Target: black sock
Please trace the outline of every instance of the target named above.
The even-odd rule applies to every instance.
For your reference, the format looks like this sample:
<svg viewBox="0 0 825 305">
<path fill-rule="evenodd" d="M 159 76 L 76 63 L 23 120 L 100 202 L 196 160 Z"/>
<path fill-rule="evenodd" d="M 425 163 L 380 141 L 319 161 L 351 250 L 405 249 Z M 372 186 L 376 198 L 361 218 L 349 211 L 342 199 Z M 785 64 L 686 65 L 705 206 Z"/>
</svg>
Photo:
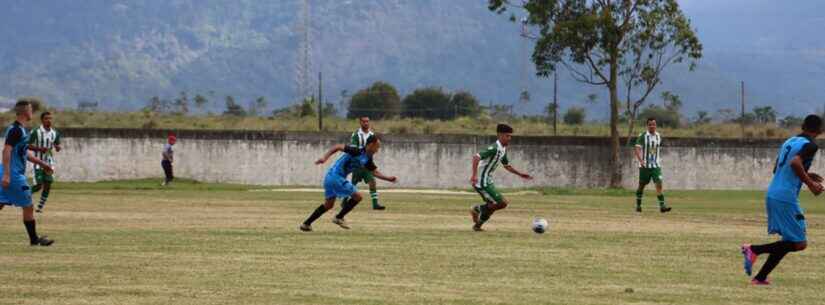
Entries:
<svg viewBox="0 0 825 305">
<path fill-rule="evenodd" d="M 752 245 L 751 249 L 755 254 L 759 255 L 767 253 L 770 254 L 785 252 L 785 253 L 793 251 L 792 243 L 782 241 L 778 241 L 773 243 L 761 245 Z"/>
<path fill-rule="evenodd" d="M 27 221 L 24 221 L 24 223 L 25 227 L 30 239 L 30 243 L 35 243 L 37 242 L 39 238 L 36 232 L 36 229 L 35 220 L 31 220 Z"/>
<path fill-rule="evenodd" d="M 780 262 L 785 256 L 789 252 L 785 251 L 781 251 L 770 254 L 767 260 L 763 265 L 758 273 L 754 279 L 761 281 L 766 281 L 767 277 L 771 272 Z"/>
<path fill-rule="evenodd" d="M 336 218 L 342 219 L 351 211 L 357 206 L 359 202 L 355 202 L 354 200 L 350 198 L 350 199 L 342 203 L 342 208 L 340 212 L 336 215 Z"/>
<path fill-rule="evenodd" d="M 480 216 L 480 222 L 484 222 L 488 221 L 495 210 L 493 208 L 493 203 L 488 203 L 480 207 L 482 211 L 482 212 Z"/>
<path fill-rule="evenodd" d="M 327 211 L 326 207 L 323 204 L 316 208 L 316 210 L 305 220 L 304 224 L 306 225 L 310 225 Z"/>
</svg>

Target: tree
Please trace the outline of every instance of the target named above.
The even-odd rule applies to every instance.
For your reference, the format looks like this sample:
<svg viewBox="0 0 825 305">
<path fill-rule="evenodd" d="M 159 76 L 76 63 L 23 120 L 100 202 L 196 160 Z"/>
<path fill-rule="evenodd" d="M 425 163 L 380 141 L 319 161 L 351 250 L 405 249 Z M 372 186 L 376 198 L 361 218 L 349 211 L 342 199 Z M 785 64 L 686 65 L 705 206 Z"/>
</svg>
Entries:
<svg viewBox="0 0 825 305">
<path fill-rule="evenodd" d="M 175 99 L 174 104 L 174 108 L 175 108 L 174 112 L 180 114 L 187 114 L 189 110 L 189 101 L 187 93 L 182 91 L 179 96 L 179 97 Z"/>
<path fill-rule="evenodd" d="M 47 105 L 43 100 L 41 97 L 35 96 L 29 96 L 25 97 L 22 97 L 17 100 L 20 101 L 25 101 L 30 103 L 33 111 L 33 113 L 37 113 L 41 111 L 45 111 L 47 109 Z"/>
<path fill-rule="evenodd" d="M 195 98 L 194 96 L 194 101 L 196 108 L 197 108 L 201 111 L 203 111 L 205 107 L 208 103 L 209 102 L 207 98 L 199 94 L 196 94 Z"/>
<path fill-rule="evenodd" d="M 689 70 L 693 70 L 695 63 L 701 56 L 702 47 L 688 20 L 682 12 L 676 0 L 625 0 L 621 1 L 599 0 L 523 0 L 521 5 L 514 4 L 512 0 L 488 0 L 488 9 L 500 14 L 516 6 L 527 12 L 526 24 L 538 28 L 540 34 L 531 36 L 537 39 L 532 57 L 538 75 L 544 77 L 552 75 L 558 65 L 563 65 L 571 74 L 574 79 L 587 84 L 607 87 L 610 99 L 610 129 L 612 153 L 610 160 L 610 187 L 621 187 L 621 167 L 619 161 L 619 106 L 622 102 L 619 97 L 620 81 L 626 96 L 627 107 L 640 107 L 648 96 L 661 81 L 660 75 L 665 68 L 671 64 L 690 60 Z"/>
<path fill-rule="evenodd" d="M 395 87 L 387 83 L 378 81 L 372 84 L 370 87 L 360 90 L 351 97 L 348 109 L 347 117 L 352 118 L 367 116 L 374 119 L 382 119 L 394 117 L 400 115 L 402 107 L 401 99 Z M 347 92 L 343 91 L 341 96 L 346 96 Z"/>
<path fill-rule="evenodd" d="M 471 117 L 475 118 L 479 116 L 481 112 L 481 108 L 478 101 L 476 97 L 470 93 L 466 91 L 460 91 L 452 95 L 450 102 L 451 107 L 454 109 L 454 113 L 453 117 Z"/>
<path fill-rule="evenodd" d="M 265 97 L 259 97 L 252 102 L 251 102 L 248 108 L 248 114 L 254 116 L 256 116 L 262 113 L 262 111 L 266 108 L 267 104 Z"/>
<path fill-rule="evenodd" d="M 584 123 L 586 116 L 586 109 L 579 107 L 570 107 L 564 115 L 563 120 L 565 124 L 572 125 L 580 125 Z"/>
<path fill-rule="evenodd" d="M 450 102 L 452 97 L 436 86 L 417 89 L 402 100 L 403 108 L 402 117 L 415 117 L 429 119 L 449 119 L 454 117 L 453 113 L 456 112 L 452 108 Z"/>
<path fill-rule="evenodd" d="M 797 128 L 801 127 L 804 121 L 804 119 L 803 118 L 791 115 L 789 115 L 782 119 L 780 123 L 783 128 Z"/>
<path fill-rule="evenodd" d="M 160 113 L 167 112 L 171 107 L 170 102 L 157 96 L 154 96 L 149 100 L 144 108 L 145 111 Z"/>
<path fill-rule="evenodd" d="M 229 116 L 246 116 L 246 112 L 241 105 L 237 104 L 233 96 L 226 96 L 225 99 L 226 109 L 223 114 Z"/>
<path fill-rule="evenodd" d="M 547 116 L 547 122 L 550 124 L 554 124 L 557 117 L 558 107 L 559 106 L 555 103 L 552 102 L 548 103 L 544 110 L 544 111 Z"/>
<path fill-rule="evenodd" d="M 694 122 L 695 125 L 700 125 L 707 124 L 711 122 L 711 119 L 708 112 L 706 111 L 698 111 L 695 119 Z"/>
<path fill-rule="evenodd" d="M 764 124 L 769 123 L 776 123 L 777 113 L 771 106 L 765 106 L 763 107 L 757 107 L 753 110 L 756 121 Z"/>
</svg>

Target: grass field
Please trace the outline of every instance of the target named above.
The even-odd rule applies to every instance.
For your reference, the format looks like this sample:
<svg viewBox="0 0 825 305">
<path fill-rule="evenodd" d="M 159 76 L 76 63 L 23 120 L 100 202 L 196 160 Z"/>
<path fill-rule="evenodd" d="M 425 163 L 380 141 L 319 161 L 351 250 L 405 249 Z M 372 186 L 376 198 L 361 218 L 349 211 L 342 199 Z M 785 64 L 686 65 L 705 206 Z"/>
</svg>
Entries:
<svg viewBox="0 0 825 305">
<path fill-rule="evenodd" d="M 480 200 L 474 195 L 456 195 L 385 193 L 382 197 L 389 210 L 377 213 L 363 203 L 348 217 L 354 229 L 345 232 L 329 222 L 331 212 L 321 218 L 312 233 L 300 233 L 296 227 L 320 202 L 318 193 L 274 191 L 240 186 L 185 183 L 161 190 L 155 180 L 90 184 L 59 184 L 52 194 L 46 213 L 39 218 L 38 229 L 58 241 L 50 248 L 29 247 L 17 210 L 6 208 L 0 211 L 0 304 L 520 304 L 757 304 L 822 304 L 825 262 L 825 210 L 821 201 L 807 194 L 801 200 L 808 209 L 810 249 L 789 255 L 772 275 L 772 287 L 751 287 L 743 273 L 738 246 L 745 241 L 762 242 L 773 240 L 766 235 L 761 192 L 671 192 L 668 198 L 675 212 L 663 216 L 656 211 L 652 193 L 646 199 L 646 211 L 640 215 L 633 213 L 631 192 L 548 189 L 534 194 L 511 195 L 512 207 L 496 214 L 484 233 L 471 232 L 468 208 Z M 542 215 L 551 221 L 551 231 L 540 236 L 528 229 L 533 215 Z"/>
</svg>

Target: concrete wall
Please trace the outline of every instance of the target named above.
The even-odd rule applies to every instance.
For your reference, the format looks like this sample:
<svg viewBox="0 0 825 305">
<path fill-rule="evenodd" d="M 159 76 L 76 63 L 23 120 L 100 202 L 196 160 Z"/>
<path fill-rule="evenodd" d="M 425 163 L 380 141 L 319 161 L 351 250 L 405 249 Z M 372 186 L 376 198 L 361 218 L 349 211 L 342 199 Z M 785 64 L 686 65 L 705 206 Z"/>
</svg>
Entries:
<svg viewBox="0 0 825 305">
<path fill-rule="evenodd" d="M 319 185 L 327 168 L 334 160 L 321 167 L 313 164 L 330 146 L 348 139 L 347 134 L 222 131 L 177 131 L 175 175 L 205 181 L 268 185 Z M 662 162 L 666 185 L 670 189 L 764 189 L 769 181 L 777 149 L 781 142 L 776 140 L 743 141 L 733 140 L 665 139 Z M 56 175 L 60 181 L 90 181 L 161 177 L 160 157 L 165 138 L 164 131 L 83 129 L 67 129 L 62 131 L 64 135 L 64 151 L 57 154 L 58 164 Z M 496 183 L 503 187 L 546 186 L 569 187 L 604 187 L 608 181 L 609 141 L 605 138 L 567 137 L 515 137 L 508 154 L 513 165 L 534 175 L 535 181 L 525 182 L 501 169 L 494 175 Z M 466 187 L 469 183 L 471 155 L 495 141 L 494 137 L 455 135 L 385 135 L 382 151 L 375 157 L 381 172 L 401 177 L 397 187 Z M 636 187 L 637 172 L 630 148 L 622 152 L 624 185 L 629 188 Z M 813 170 L 825 173 L 823 162 L 816 161 Z"/>
</svg>

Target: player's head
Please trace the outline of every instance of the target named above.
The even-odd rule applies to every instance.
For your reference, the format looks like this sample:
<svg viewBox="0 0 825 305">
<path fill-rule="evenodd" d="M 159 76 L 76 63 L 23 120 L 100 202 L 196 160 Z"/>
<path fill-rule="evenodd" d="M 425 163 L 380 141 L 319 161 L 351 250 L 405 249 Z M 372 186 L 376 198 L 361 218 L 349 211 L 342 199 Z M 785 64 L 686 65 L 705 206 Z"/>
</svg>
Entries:
<svg viewBox="0 0 825 305">
<path fill-rule="evenodd" d="M 376 134 L 369 136 L 366 140 L 365 145 L 365 149 L 367 153 L 367 154 L 372 155 L 376 154 L 379 151 L 381 142 L 380 139 L 377 134 Z"/>
<path fill-rule="evenodd" d="M 15 104 L 14 109 L 18 120 L 22 120 L 26 122 L 32 119 L 33 113 L 31 102 L 25 99 L 21 99 Z"/>
<path fill-rule="evenodd" d="M 42 123 L 44 127 L 49 128 L 52 126 L 52 122 L 53 116 L 51 112 L 45 111 L 40 115 L 41 123 Z"/>
<path fill-rule="evenodd" d="M 359 117 L 359 122 L 361 129 L 366 131 L 370 129 L 370 118 L 367 116 L 361 116 L 363 117 Z"/>
<path fill-rule="evenodd" d="M 822 118 L 817 115 L 808 115 L 803 122 L 802 128 L 803 132 L 807 133 L 815 137 L 820 135 L 823 131 L 823 122 Z"/>
<path fill-rule="evenodd" d="M 657 127 L 657 123 L 655 118 L 653 117 L 648 117 L 646 121 L 647 130 L 652 133 L 655 132 L 656 132 Z"/>
<path fill-rule="evenodd" d="M 509 143 L 512 137 L 513 129 L 512 127 L 506 124 L 498 124 L 496 129 L 499 142 L 504 146 L 510 145 L 509 144 Z"/>
<path fill-rule="evenodd" d="M 172 133 L 171 132 L 168 136 L 168 143 L 172 145 L 174 145 L 176 142 L 176 135 Z"/>
</svg>

